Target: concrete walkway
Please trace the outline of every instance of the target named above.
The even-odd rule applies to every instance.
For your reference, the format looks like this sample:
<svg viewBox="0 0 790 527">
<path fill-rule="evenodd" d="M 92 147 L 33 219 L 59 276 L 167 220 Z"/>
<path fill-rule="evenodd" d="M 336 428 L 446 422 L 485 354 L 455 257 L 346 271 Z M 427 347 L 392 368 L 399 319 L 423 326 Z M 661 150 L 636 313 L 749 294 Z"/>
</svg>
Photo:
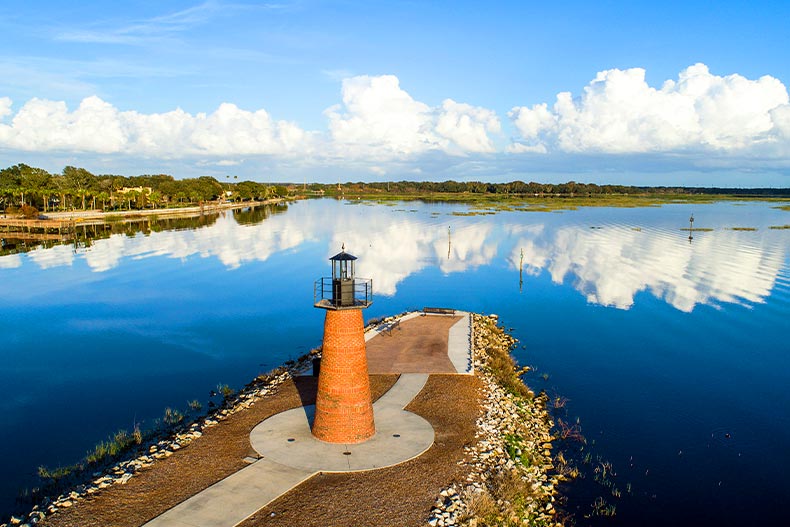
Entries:
<svg viewBox="0 0 790 527">
<path fill-rule="evenodd" d="M 312 405 L 283 412 L 265 420 L 253 429 L 250 438 L 253 448 L 266 459 L 303 470 L 331 472 L 363 471 L 394 465 L 418 456 L 430 447 L 434 439 L 434 429 L 425 419 L 402 409 L 422 390 L 428 378 L 428 374 L 403 374 L 391 389 L 373 404 L 376 435 L 362 443 L 349 445 L 328 443 L 315 439 L 310 430 L 314 409 Z"/>
<path fill-rule="evenodd" d="M 448 339 L 448 355 L 457 373 L 464 374 L 473 374 L 471 351 L 472 328 L 470 312 L 458 312 L 463 318 L 450 328 Z"/>
<path fill-rule="evenodd" d="M 452 314 L 423 314 L 416 312 L 382 323 L 366 332 L 368 368 L 371 374 L 396 373 L 448 373 L 471 374 L 472 364 L 470 348 L 471 336 L 471 317 L 468 312 L 456 311 Z"/>
<path fill-rule="evenodd" d="M 263 458 L 217 483 L 147 523 L 145 527 L 230 527 L 238 524 L 275 499 L 317 472 L 340 472 L 370 470 L 397 464 L 419 456 L 434 443 L 434 430 L 426 420 L 402 409 L 423 389 L 429 374 L 403 374 L 392 388 L 373 405 L 376 434 L 366 442 L 354 445 L 341 445 L 322 442 L 314 438 L 309 430 L 314 409 L 312 405 L 283 412 L 266 419 L 253 429 L 250 436 L 251 445 Z"/>
<path fill-rule="evenodd" d="M 258 424 L 250 434 L 251 445 L 262 457 L 249 466 L 218 482 L 147 523 L 144 527 L 233 527 L 297 485 L 319 472 L 343 472 L 371 470 L 394 465 L 415 458 L 430 448 L 434 441 L 434 429 L 424 418 L 403 409 L 422 390 L 430 373 L 405 373 L 401 370 L 399 379 L 392 388 L 373 404 L 376 435 L 361 444 L 348 445 L 325 443 L 314 438 L 310 431 L 315 409 L 314 405 L 297 408 L 274 415 Z M 458 311 L 455 315 L 463 317 L 448 328 L 446 358 L 447 368 L 437 371 L 443 373 L 471 373 L 471 318 L 469 313 Z M 392 326 L 382 326 L 366 332 L 366 342 L 386 331 L 392 332 Z M 425 348 L 415 344 L 407 351 L 425 362 Z M 423 315 L 416 311 L 400 318 L 401 323 Z M 390 336 L 392 348 L 397 348 L 397 339 Z"/>
<path fill-rule="evenodd" d="M 146 527 L 228 527 L 237 525 L 270 502 L 313 475 L 314 471 L 295 469 L 266 459 L 262 459 L 213 485 L 145 524 Z"/>
</svg>

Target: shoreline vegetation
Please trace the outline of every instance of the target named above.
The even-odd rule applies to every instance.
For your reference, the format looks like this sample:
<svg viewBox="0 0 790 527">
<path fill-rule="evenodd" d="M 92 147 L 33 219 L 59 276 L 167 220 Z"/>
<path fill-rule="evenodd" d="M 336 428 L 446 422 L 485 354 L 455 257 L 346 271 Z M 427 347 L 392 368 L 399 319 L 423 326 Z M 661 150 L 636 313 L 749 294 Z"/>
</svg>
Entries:
<svg viewBox="0 0 790 527">
<path fill-rule="evenodd" d="M 518 367 L 510 353 L 517 341 L 498 325 L 498 317 L 473 314 L 472 339 L 474 368 L 481 388 L 478 392 L 474 441 L 463 447 L 462 459 L 457 463 L 463 476 L 454 478 L 450 485 L 435 489 L 436 499 L 432 508 L 426 508 L 419 524 L 435 526 L 462 525 L 472 527 L 508 525 L 564 525 L 569 518 L 560 508 L 560 484 L 574 476 L 555 443 L 565 438 L 549 413 L 549 398 L 544 392 L 535 395 L 520 379 L 529 368 Z M 83 461 L 69 467 L 38 470 L 43 484 L 27 495 L 29 505 L 26 513 L 16 515 L 0 527 L 23 524 L 59 525 L 58 517 L 86 503 L 92 503 L 104 493 L 156 468 L 159 463 L 177 453 L 188 454 L 190 446 L 234 415 L 247 411 L 258 402 L 279 397 L 285 385 L 310 367 L 313 359 L 320 357 L 320 348 L 307 354 L 255 379 L 237 392 L 225 385 L 218 385 L 216 395 L 221 398 L 220 404 L 202 413 L 198 401 L 192 401 L 184 412 L 168 408 L 159 428 L 142 432 L 137 426 L 132 432 L 121 431 L 91 450 Z M 404 496 L 393 497 L 408 501 L 410 489 L 406 487 Z M 372 322 L 368 325 L 391 321 L 397 316 Z M 468 406 L 470 400 L 454 402 Z"/>
<path fill-rule="evenodd" d="M 557 446 L 559 433 L 555 435 L 555 424 L 549 412 L 547 395 L 543 392 L 537 395 L 521 381 L 521 375 L 530 369 L 518 366 L 510 353 L 517 341 L 497 324 L 498 316 L 473 314 L 473 358 L 475 374 L 482 379 L 481 412 L 476 424 L 476 443 L 465 449 L 467 455 L 464 465 L 468 473 L 465 479 L 441 490 L 427 523 L 432 527 L 456 526 L 482 527 L 534 525 L 558 527 L 570 523 L 570 517 L 558 508 L 560 483 L 574 478 Z"/>
<path fill-rule="evenodd" d="M 505 210 L 548 211 L 590 206 L 636 207 L 678 202 L 704 203 L 723 200 L 754 200 L 783 202 L 777 208 L 790 211 L 790 188 L 740 188 L 633 186 L 583 183 L 572 181 L 560 184 L 516 181 L 497 183 L 474 181 L 424 181 L 350 182 L 333 184 L 311 183 L 263 183 L 252 181 L 238 181 L 238 176 L 226 175 L 224 182 L 210 176 L 181 179 L 165 174 L 126 176 L 109 174 L 95 175 L 84 168 L 66 166 L 60 174 L 22 164 L 0 169 L 0 209 L 4 214 L 34 219 L 42 216 L 53 218 L 69 212 L 84 217 L 102 212 L 123 215 L 136 214 L 155 209 L 162 211 L 183 207 L 202 207 L 232 203 L 242 206 L 274 198 L 303 198 L 330 197 L 342 199 L 371 200 L 378 202 L 421 200 L 433 202 L 461 202 L 478 206 L 481 213 Z"/>
</svg>

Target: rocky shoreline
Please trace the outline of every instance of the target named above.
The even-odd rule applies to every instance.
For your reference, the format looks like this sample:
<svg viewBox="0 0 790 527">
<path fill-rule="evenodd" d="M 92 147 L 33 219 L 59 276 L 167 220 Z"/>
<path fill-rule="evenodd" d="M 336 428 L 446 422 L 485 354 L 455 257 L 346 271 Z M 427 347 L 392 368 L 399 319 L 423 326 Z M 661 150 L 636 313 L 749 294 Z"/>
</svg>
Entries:
<svg viewBox="0 0 790 527">
<path fill-rule="evenodd" d="M 502 382 L 501 374 L 508 375 L 507 368 L 517 377 L 520 372 L 509 353 L 516 341 L 497 325 L 497 315 L 484 316 L 473 315 L 473 358 L 475 374 L 481 377 L 485 387 L 482 394 L 482 413 L 477 422 L 477 444 L 467 448 L 466 466 L 470 469 L 465 482 L 443 488 L 426 523 L 432 527 L 462 526 L 475 527 L 509 525 L 531 525 L 562 526 L 563 521 L 554 505 L 558 495 L 557 485 L 564 477 L 555 473 L 552 455 L 552 420 L 547 409 L 547 396 L 543 394 L 536 396 L 524 386 L 520 394 L 506 388 L 513 379 Z"/>
<path fill-rule="evenodd" d="M 563 521 L 554 504 L 558 496 L 557 485 L 564 477 L 556 472 L 552 456 L 552 420 L 547 409 L 547 397 L 543 394 L 535 396 L 518 378 L 524 370 L 517 367 L 509 353 L 516 341 L 497 325 L 497 316 L 473 315 L 472 347 L 474 368 L 483 385 L 480 395 L 481 412 L 476 424 L 476 442 L 465 448 L 465 479 L 440 490 L 426 523 L 432 527 L 462 526 L 477 527 L 500 525 L 563 525 Z M 30 527 L 40 523 L 50 516 L 113 485 L 124 485 L 142 469 L 149 467 L 200 438 L 205 430 L 215 426 L 232 415 L 249 408 L 258 400 L 274 395 L 285 381 L 310 368 L 313 359 L 320 357 L 320 350 L 316 349 L 294 361 L 290 361 L 267 375 L 259 376 L 222 405 L 189 423 L 180 426 L 169 436 L 138 446 L 131 456 L 91 475 L 87 481 L 54 497 L 44 499 L 27 514 L 13 517 L 0 527 L 18 526 Z"/>
</svg>

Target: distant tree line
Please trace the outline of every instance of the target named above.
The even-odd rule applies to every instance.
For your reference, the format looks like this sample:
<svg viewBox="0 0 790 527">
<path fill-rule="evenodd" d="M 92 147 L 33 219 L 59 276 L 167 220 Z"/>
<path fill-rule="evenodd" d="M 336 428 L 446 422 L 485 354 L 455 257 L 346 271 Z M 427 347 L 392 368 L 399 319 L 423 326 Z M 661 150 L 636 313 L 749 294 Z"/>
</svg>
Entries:
<svg viewBox="0 0 790 527">
<path fill-rule="evenodd" d="M 137 209 L 184 206 L 219 200 L 238 201 L 258 200 L 287 195 L 287 189 L 282 186 L 272 186 L 252 181 L 232 182 L 221 182 L 211 176 L 177 180 L 172 176 L 163 174 L 133 176 L 129 177 L 109 174 L 95 175 L 83 168 L 67 166 L 60 173 L 52 174 L 43 169 L 20 164 L 0 170 L 0 209 L 17 208 L 26 208 L 40 211 L 101 209 L 110 211 L 115 210 Z"/>
<path fill-rule="evenodd" d="M 372 182 L 361 182 L 338 184 L 313 184 L 308 187 L 314 192 L 321 191 L 330 195 L 338 193 L 339 189 L 346 193 L 380 193 L 403 194 L 453 193 L 531 196 L 549 196 L 590 197 L 602 195 L 657 194 L 729 194 L 763 196 L 790 196 L 790 188 L 779 189 L 773 188 L 718 188 L 690 187 L 603 185 L 571 181 L 559 184 L 515 181 L 504 183 L 493 183 L 476 181 L 460 182 L 450 180 L 441 182 L 422 181 Z"/>
<path fill-rule="evenodd" d="M 252 181 L 229 181 L 221 181 L 209 176 L 176 180 L 173 176 L 162 174 L 133 176 L 129 177 L 109 174 L 95 175 L 83 168 L 68 166 L 59 173 L 50 173 L 43 169 L 20 163 L 0 170 L 0 211 L 16 208 L 33 213 L 41 211 L 100 209 L 110 211 L 185 206 L 214 201 L 245 201 L 281 197 L 309 189 L 313 195 L 364 194 L 427 195 L 432 193 L 545 197 L 549 196 L 590 197 L 604 195 L 687 194 L 734 194 L 748 196 L 790 196 L 790 189 L 759 188 L 755 189 L 627 186 L 569 182 L 559 184 L 515 181 L 504 183 L 443 181 L 351 182 L 340 185 L 315 183 L 306 186 L 291 184 L 268 185 Z"/>
</svg>

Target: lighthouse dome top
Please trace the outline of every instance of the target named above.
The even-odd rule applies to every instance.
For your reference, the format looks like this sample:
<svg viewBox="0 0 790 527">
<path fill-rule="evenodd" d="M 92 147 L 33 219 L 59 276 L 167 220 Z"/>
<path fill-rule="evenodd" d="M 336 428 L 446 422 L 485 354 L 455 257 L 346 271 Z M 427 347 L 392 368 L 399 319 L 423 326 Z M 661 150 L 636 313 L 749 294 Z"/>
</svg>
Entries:
<svg viewBox="0 0 790 527">
<path fill-rule="evenodd" d="M 357 259 L 357 257 L 348 253 L 347 254 L 344 250 L 339 253 L 329 258 L 332 261 L 352 261 Z"/>
<path fill-rule="evenodd" d="M 341 252 L 331 257 L 330 256 L 330 261 L 352 261 L 358 258 L 348 253 L 346 253 L 345 248 L 344 242 L 341 246 Z"/>
</svg>

